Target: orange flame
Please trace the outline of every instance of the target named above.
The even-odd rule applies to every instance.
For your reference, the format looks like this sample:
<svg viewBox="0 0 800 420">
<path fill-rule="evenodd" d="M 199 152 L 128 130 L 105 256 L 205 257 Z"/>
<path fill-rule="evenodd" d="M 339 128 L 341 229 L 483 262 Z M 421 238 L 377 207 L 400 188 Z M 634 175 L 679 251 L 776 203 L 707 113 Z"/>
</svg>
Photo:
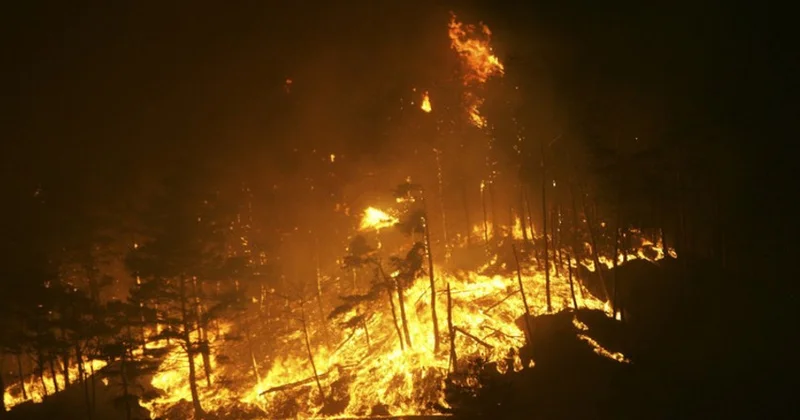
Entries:
<svg viewBox="0 0 800 420">
<path fill-rule="evenodd" d="M 428 92 L 427 91 L 423 93 L 423 97 L 421 107 L 420 107 L 424 112 L 429 113 L 432 111 L 432 108 Z"/>
<path fill-rule="evenodd" d="M 457 20 L 455 14 L 451 14 L 451 19 L 449 25 L 449 35 L 451 42 L 451 48 L 458 53 L 462 60 L 464 70 L 463 83 L 465 87 L 476 88 L 482 85 L 491 77 L 495 75 L 502 76 L 504 72 L 504 66 L 493 52 L 490 44 L 491 32 L 487 26 L 481 23 L 477 26 L 473 25 L 465 25 Z M 464 100 L 469 120 L 473 125 L 479 128 L 484 128 L 487 123 L 485 118 L 481 115 L 480 108 L 484 100 L 474 92 L 467 91 L 464 96 Z"/>
<path fill-rule="evenodd" d="M 481 23 L 477 27 L 473 25 L 465 25 L 457 20 L 455 14 L 451 14 L 451 19 L 449 25 L 449 36 L 451 40 L 451 46 L 462 58 L 465 64 L 466 73 L 463 81 L 465 85 L 485 83 L 491 75 L 504 75 L 504 67 L 497 56 L 493 54 L 493 50 L 489 44 L 491 39 L 491 32 L 487 26 Z"/>
<path fill-rule="evenodd" d="M 383 211 L 373 207 L 370 207 L 365 210 L 360 226 L 360 230 L 379 229 L 392 226 L 400 222 L 397 218 Z"/>
</svg>

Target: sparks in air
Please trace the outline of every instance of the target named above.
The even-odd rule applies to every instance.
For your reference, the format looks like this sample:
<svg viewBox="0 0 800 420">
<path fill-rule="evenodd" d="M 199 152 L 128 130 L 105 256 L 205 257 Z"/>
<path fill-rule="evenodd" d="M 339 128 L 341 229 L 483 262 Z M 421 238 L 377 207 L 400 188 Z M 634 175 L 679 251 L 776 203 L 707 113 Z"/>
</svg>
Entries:
<svg viewBox="0 0 800 420">
<path fill-rule="evenodd" d="M 432 109 L 430 98 L 428 93 L 427 91 L 423 93 L 423 97 L 420 109 L 427 113 L 431 113 Z"/>
<path fill-rule="evenodd" d="M 360 226 L 361 230 L 379 229 L 393 226 L 400 221 L 395 217 L 390 215 L 383 211 L 372 207 L 370 207 L 365 210 Z"/>
</svg>

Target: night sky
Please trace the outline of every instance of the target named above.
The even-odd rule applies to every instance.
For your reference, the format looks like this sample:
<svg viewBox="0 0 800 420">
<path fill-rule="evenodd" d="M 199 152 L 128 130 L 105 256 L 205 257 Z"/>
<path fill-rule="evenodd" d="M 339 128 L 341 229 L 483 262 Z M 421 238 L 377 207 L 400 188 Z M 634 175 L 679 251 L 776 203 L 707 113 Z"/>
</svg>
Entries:
<svg viewBox="0 0 800 420">
<path fill-rule="evenodd" d="M 509 82 L 534 90 L 546 83 L 549 101 L 537 104 L 538 114 L 553 109 L 561 131 L 589 137 L 594 123 L 632 131 L 617 135 L 671 136 L 694 145 L 698 155 L 714 156 L 737 192 L 729 207 L 740 214 L 737 220 L 753 220 L 752 204 L 773 200 L 762 188 L 764 175 L 777 175 L 777 168 L 760 157 L 782 160 L 759 145 L 768 139 L 776 145 L 783 133 L 773 121 L 790 111 L 778 100 L 789 95 L 784 86 L 788 51 L 782 48 L 776 9 L 748 10 L 685 2 L 656 7 L 630 2 L 562 2 L 558 4 L 504 5 L 494 2 L 347 2 L 346 6 L 309 2 L 272 2 L 242 2 L 222 8 L 212 2 L 180 2 L 163 5 L 118 2 L 77 6 L 61 2 L 18 2 L 3 12 L 3 123 L 2 185 L 10 191 L 32 191 L 40 185 L 76 185 L 89 197 L 134 197 L 142 177 L 164 169 L 198 166 L 220 178 L 241 171 L 264 177 L 297 173 L 300 165 L 288 158 L 293 148 L 325 148 L 352 156 L 379 155 L 388 141 L 378 116 L 386 114 L 406 87 L 448 78 L 454 59 L 445 55 L 447 10 L 455 10 L 468 21 L 484 20 L 494 31 L 494 45 L 506 64 Z M 285 92 L 285 79 L 292 79 L 291 98 Z M 753 223 L 743 223 L 744 230 L 755 228 Z M 769 165 L 771 171 L 754 170 Z"/>
</svg>

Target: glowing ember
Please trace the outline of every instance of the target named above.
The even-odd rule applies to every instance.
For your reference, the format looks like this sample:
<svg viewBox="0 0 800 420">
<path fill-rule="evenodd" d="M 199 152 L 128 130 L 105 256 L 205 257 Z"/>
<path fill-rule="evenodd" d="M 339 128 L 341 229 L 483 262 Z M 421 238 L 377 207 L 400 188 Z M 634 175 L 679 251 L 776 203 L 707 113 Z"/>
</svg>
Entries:
<svg viewBox="0 0 800 420">
<path fill-rule="evenodd" d="M 426 90 L 423 95 L 422 103 L 420 107 L 420 109 L 429 114 L 432 110 L 432 108 L 428 92 Z"/>
<path fill-rule="evenodd" d="M 370 206 L 364 211 L 364 215 L 361 221 L 360 230 L 379 229 L 393 226 L 400 221 L 395 217 L 390 215 L 383 211 Z"/>
</svg>

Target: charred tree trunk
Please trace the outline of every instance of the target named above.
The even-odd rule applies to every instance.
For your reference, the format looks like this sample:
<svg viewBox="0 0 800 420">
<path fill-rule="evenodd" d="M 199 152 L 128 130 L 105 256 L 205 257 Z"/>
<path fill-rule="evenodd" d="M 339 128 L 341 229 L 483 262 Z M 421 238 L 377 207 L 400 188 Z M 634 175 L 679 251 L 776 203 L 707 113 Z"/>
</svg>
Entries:
<svg viewBox="0 0 800 420">
<path fill-rule="evenodd" d="M 423 198 L 423 205 L 425 208 L 424 229 L 426 248 L 428 260 L 428 268 L 431 292 L 431 313 L 433 325 L 434 345 L 434 352 L 439 352 L 439 334 L 438 321 L 436 311 L 436 295 L 435 278 L 431 244 L 429 219 L 427 215 L 427 208 L 425 204 L 424 195 Z"/>
<path fill-rule="evenodd" d="M 447 317 L 449 338 L 450 350 L 450 359 L 453 371 L 457 371 L 457 356 L 455 346 L 455 332 L 453 328 L 452 315 L 452 304 L 450 284 L 448 281 L 447 286 Z"/>
<path fill-rule="evenodd" d="M 45 400 L 49 395 L 45 379 L 45 369 L 43 357 L 40 353 L 37 359 L 37 372 L 42 386 L 43 394 L 43 400 Z"/>
<path fill-rule="evenodd" d="M 525 187 L 521 185 L 520 190 L 520 211 L 519 215 L 521 226 L 523 238 L 523 243 L 528 244 L 528 236 L 526 219 L 525 198 Z"/>
<path fill-rule="evenodd" d="M 443 173 L 441 163 L 440 152 L 438 149 L 434 149 L 436 159 L 439 200 L 440 209 L 442 221 L 442 226 L 443 240 L 445 251 L 445 261 L 449 260 L 450 253 L 446 219 L 446 210 L 444 196 L 444 192 Z"/>
<path fill-rule="evenodd" d="M 531 340 L 532 336 L 532 330 L 529 318 L 530 312 L 522 280 L 521 274 L 521 270 L 518 257 L 516 248 L 514 244 L 512 244 L 512 249 L 515 259 L 518 278 L 518 282 L 525 312 L 524 316 L 525 326 L 527 331 L 527 335 Z"/>
<path fill-rule="evenodd" d="M 64 381 L 64 389 L 68 388 L 70 385 L 69 367 L 70 357 L 69 347 L 65 346 L 60 353 L 62 369 L 62 374 Z M 64 343 L 68 343 L 67 334 L 63 327 L 60 329 L 61 337 Z"/>
<path fill-rule="evenodd" d="M 50 355 L 48 358 L 48 363 L 54 388 L 56 393 L 60 392 L 60 388 L 58 383 L 57 380 L 57 372 L 55 368 L 55 364 L 54 360 L 56 356 Z"/>
<path fill-rule="evenodd" d="M 599 258 L 599 252 L 597 245 L 596 234 L 594 230 L 594 218 L 590 215 L 585 198 L 582 194 L 582 202 L 591 243 L 593 260 L 595 266 L 595 270 L 599 277 L 601 286 L 604 293 L 604 300 L 608 301 L 610 297 L 605 283 L 603 266 L 601 264 Z"/>
<path fill-rule="evenodd" d="M 21 353 L 17 353 L 15 356 L 17 364 L 17 369 L 18 379 L 20 387 L 24 400 L 28 400 L 28 396 L 27 391 L 25 386 L 23 369 L 21 357 Z"/>
<path fill-rule="evenodd" d="M 404 288 L 402 282 L 394 278 L 394 283 L 396 288 L 397 294 L 400 310 L 401 320 L 403 331 L 407 346 L 412 349 L 412 345 L 409 332 L 405 306 L 404 292 Z"/>
<path fill-rule="evenodd" d="M 534 218 L 533 219 L 532 208 L 530 202 L 528 198 L 528 194 L 526 192 L 525 197 L 525 203 L 527 208 L 528 224 L 530 228 L 531 234 L 531 242 L 534 246 L 536 241 L 535 234 L 533 222 Z M 541 268 L 541 263 L 538 257 L 538 253 L 534 247 L 533 256 L 538 268 Z"/>
<path fill-rule="evenodd" d="M 325 394 L 320 381 L 318 372 L 314 361 L 313 354 L 311 350 L 305 312 L 301 303 L 301 318 L 305 342 L 308 356 L 313 372 L 314 378 L 323 401 L 326 399 Z"/>
<path fill-rule="evenodd" d="M 249 352 L 252 365 L 252 370 L 257 383 L 261 383 L 260 373 L 259 372 L 257 360 L 254 347 L 252 341 L 250 326 L 250 322 L 244 322 L 244 334 L 245 332 Z"/>
<path fill-rule="evenodd" d="M 619 287 L 618 282 L 618 256 L 620 236 L 619 235 L 620 229 L 618 225 L 615 230 L 615 238 L 614 247 L 613 258 L 612 265 L 613 263 L 612 288 L 612 306 L 613 316 L 615 319 L 619 310 L 618 291 Z"/>
<path fill-rule="evenodd" d="M 195 417 L 202 418 L 204 414 L 199 398 L 196 376 L 196 370 L 194 358 L 195 352 L 193 348 L 193 344 L 191 339 L 190 328 L 189 314 L 187 306 L 186 279 L 183 275 L 180 278 L 180 300 L 181 310 L 182 334 L 182 339 L 188 359 L 190 389 Z"/>
<path fill-rule="evenodd" d="M 316 290 L 316 298 L 320 316 L 320 324 L 322 327 L 323 332 L 327 337 L 327 323 L 323 301 L 322 280 L 319 251 L 319 241 L 317 236 L 315 240 L 314 252 L 315 256 L 315 268 Z"/>
<path fill-rule="evenodd" d="M 488 186 L 489 200 L 490 200 L 489 204 L 490 206 L 492 227 L 491 232 L 492 238 L 498 238 L 497 234 L 499 227 L 497 216 L 497 210 L 495 193 L 494 182 L 490 179 Z"/>
<path fill-rule="evenodd" d="M 92 410 L 91 399 L 90 395 L 89 386 L 86 376 L 86 372 L 84 364 L 84 360 L 80 344 L 78 341 L 75 345 L 76 360 L 78 364 L 78 369 L 80 380 L 82 384 L 87 412 L 87 419 L 92 420 Z"/>
<path fill-rule="evenodd" d="M 480 187 L 482 208 L 483 215 L 484 239 L 484 243 L 486 247 L 488 253 L 489 241 L 489 233 L 488 220 L 487 207 L 485 193 L 485 184 L 482 180 Z"/>
<path fill-rule="evenodd" d="M 6 412 L 5 398 L 6 386 L 2 372 L 0 372 L 0 418 L 4 417 Z M 0 355 L 0 366 L 4 366 L 5 362 L 4 355 Z"/>
<path fill-rule="evenodd" d="M 126 365 L 127 353 L 123 352 L 120 363 L 120 376 L 122 387 L 123 394 L 122 396 L 125 404 L 126 420 L 131 420 L 132 412 L 130 402 L 129 389 L 126 369 Z"/>
<path fill-rule="evenodd" d="M 396 311 L 393 299 L 392 290 L 389 286 L 390 279 L 385 273 L 382 268 L 380 264 L 377 264 L 377 269 L 382 278 L 387 285 L 387 295 L 389 300 L 392 316 L 394 326 L 397 333 L 400 344 L 401 350 L 405 350 L 404 337 L 398 322 Z"/>
<path fill-rule="evenodd" d="M 545 162 L 544 151 L 544 147 L 543 144 L 541 148 L 542 158 L 542 207 L 544 254 L 544 263 L 546 294 L 546 301 L 548 313 L 552 312 L 549 264 L 549 257 L 547 231 L 547 222 L 548 214 L 547 210 L 546 193 L 547 182 Z"/>
<path fill-rule="evenodd" d="M 211 379 L 212 373 L 210 359 L 210 347 L 208 339 L 208 321 L 204 315 L 201 299 L 202 290 L 197 281 L 197 277 L 192 277 L 192 290 L 194 297 L 194 313 L 198 329 L 198 333 L 200 341 L 199 346 L 199 350 L 202 357 L 203 366 L 207 387 L 211 387 Z"/>
<path fill-rule="evenodd" d="M 97 398 L 96 397 L 96 387 L 95 374 L 94 363 L 91 362 L 91 357 L 87 357 L 90 361 L 89 366 L 90 364 L 90 375 L 89 380 L 91 387 L 91 401 L 90 412 L 94 413 L 96 405 Z"/>
<path fill-rule="evenodd" d="M 555 212 L 551 212 L 551 243 L 553 250 L 553 260 L 554 260 L 553 264 L 556 276 L 559 276 L 559 266 L 560 262 L 558 240 L 558 229 L 556 220 L 556 216 Z"/>
<path fill-rule="evenodd" d="M 464 210 L 466 227 L 466 239 L 467 245 L 471 245 L 472 241 L 471 239 L 472 231 L 472 227 L 469 209 L 469 203 L 467 191 L 467 185 L 465 180 L 463 180 L 461 186 L 462 205 Z"/>
<path fill-rule="evenodd" d="M 570 184 L 570 190 L 572 209 L 572 235 L 571 240 L 572 242 L 573 254 L 577 263 L 579 263 L 584 257 L 583 252 L 583 248 L 582 244 L 579 240 L 578 235 L 580 231 L 580 226 L 578 218 L 578 214 L 575 197 L 574 186 L 573 184 Z"/>
<path fill-rule="evenodd" d="M 365 337 L 367 345 L 368 351 L 371 351 L 371 344 L 369 332 L 368 327 L 366 320 L 367 319 L 363 319 L 362 322 L 362 327 L 365 333 Z"/>
<path fill-rule="evenodd" d="M 566 254 L 567 266 L 569 283 L 571 296 L 573 302 L 573 306 L 576 311 L 579 309 L 576 298 L 573 279 L 572 273 L 571 256 L 568 254 Z"/>
</svg>

